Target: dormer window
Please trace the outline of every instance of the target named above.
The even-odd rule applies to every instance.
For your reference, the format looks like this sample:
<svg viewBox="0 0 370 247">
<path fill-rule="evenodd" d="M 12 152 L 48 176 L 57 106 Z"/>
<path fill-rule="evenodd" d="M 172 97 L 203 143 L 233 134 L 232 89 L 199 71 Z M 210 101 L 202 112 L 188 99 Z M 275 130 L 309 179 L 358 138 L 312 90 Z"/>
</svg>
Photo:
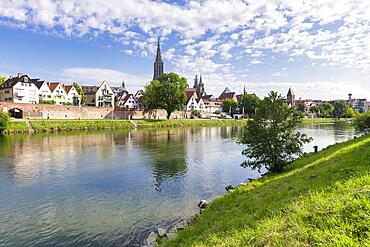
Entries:
<svg viewBox="0 0 370 247">
<path fill-rule="evenodd" d="M 28 77 L 26 75 L 24 78 L 24 82 L 28 82 Z"/>
</svg>

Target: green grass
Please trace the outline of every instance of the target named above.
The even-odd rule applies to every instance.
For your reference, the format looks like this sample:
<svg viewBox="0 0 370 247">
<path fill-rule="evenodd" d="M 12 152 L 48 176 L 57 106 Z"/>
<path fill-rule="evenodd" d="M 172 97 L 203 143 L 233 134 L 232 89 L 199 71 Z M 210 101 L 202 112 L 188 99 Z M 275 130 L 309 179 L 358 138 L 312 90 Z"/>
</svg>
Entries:
<svg viewBox="0 0 370 247">
<path fill-rule="evenodd" d="M 133 128 L 134 126 L 130 121 L 124 120 L 33 120 L 29 122 L 33 128 L 36 132 L 62 131 L 71 130 L 82 130 L 117 129 L 124 129 Z"/>
<path fill-rule="evenodd" d="M 329 123 L 340 122 L 344 122 L 352 119 L 340 118 L 342 119 L 330 118 L 304 118 L 303 121 L 303 123 Z"/>
<path fill-rule="evenodd" d="M 176 127 L 207 126 L 222 126 L 241 125 L 245 124 L 247 120 L 222 119 L 209 120 L 205 119 L 175 119 L 171 120 L 141 120 L 137 121 L 137 127 L 152 127 L 156 128 L 169 127 Z"/>
<path fill-rule="evenodd" d="M 160 245 L 165 246 L 274 246 L 370 246 L 370 135 L 331 146 L 317 153 L 308 154 L 289 165 L 283 174 L 272 174 L 239 187 L 233 192 L 217 198 L 195 221 L 189 228 L 179 232 L 177 237 L 168 243 L 165 239 Z"/>
<path fill-rule="evenodd" d="M 10 133 L 28 133 L 29 131 L 28 126 L 27 128 L 26 122 L 21 121 L 17 122 L 12 122 L 11 120 L 10 125 L 10 126 L 8 130 L 6 130 Z"/>
</svg>

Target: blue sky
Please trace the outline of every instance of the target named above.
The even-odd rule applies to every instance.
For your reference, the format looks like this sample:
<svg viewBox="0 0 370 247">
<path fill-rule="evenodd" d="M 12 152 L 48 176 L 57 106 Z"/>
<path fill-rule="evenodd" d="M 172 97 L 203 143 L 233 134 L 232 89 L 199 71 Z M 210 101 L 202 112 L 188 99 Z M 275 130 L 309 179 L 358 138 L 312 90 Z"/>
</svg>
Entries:
<svg viewBox="0 0 370 247">
<path fill-rule="evenodd" d="M 44 80 L 68 82 L 77 81 L 83 84 L 96 84 L 106 79 L 111 85 L 119 85 L 124 79 L 129 90 L 138 90 L 152 78 L 157 36 L 161 37 L 162 49 L 166 72 L 174 71 L 186 77 L 191 86 L 195 74 L 202 74 L 207 92 L 218 96 L 226 86 L 240 93 L 245 85 L 248 92 L 253 92 L 262 97 L 273 89 L 285 95 L 290 86 L 294 89 L 298 98 L 331 99 L 346 98 L 349 91 L 356 97 L 370 97 L 370 2 L 361 0 L 314 0 L 310 1 L 270 0 L 253 1 L 245 0 L 162 1 L 140 0 L 97 0 L 93 1 L 63 0 L 56 1 L 46 0 L 1 0 L 0 5 L 0 74 L 7 76 L 22 72 Z"/>
</svg>

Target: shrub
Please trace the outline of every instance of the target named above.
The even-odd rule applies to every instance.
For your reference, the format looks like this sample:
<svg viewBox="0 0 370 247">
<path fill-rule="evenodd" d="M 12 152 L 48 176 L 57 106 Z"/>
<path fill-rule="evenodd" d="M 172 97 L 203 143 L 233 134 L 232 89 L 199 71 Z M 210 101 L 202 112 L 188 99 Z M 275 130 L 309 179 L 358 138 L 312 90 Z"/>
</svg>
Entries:
<svg viewBox="0 0 370 247">
<path fill-rule="evenodd" d="M 4 133 L 3 132 L 8 130 L 10 126 L 10 119 L 9 114 L 5 113 L 0 113 L 0 134 Z"/>
<path fill-rule="evenodd" d="M 52 105 L 56 104 L 56 101 L 54 100 L 41 100 L 40 99 L 39 104 L 47 104 Z"/>
</svg>

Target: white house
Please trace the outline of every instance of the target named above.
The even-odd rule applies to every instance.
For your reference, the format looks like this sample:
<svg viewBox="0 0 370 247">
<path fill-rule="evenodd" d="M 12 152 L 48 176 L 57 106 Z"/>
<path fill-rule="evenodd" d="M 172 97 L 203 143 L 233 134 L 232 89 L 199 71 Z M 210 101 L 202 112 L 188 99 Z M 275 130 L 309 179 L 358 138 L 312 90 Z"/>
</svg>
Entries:
<svg viewBox="0 0 370 247">
<path fill-rule="evenodd" d="M 51 91 L 51 100 L 54 100 L 56 103 L 56 105 L 61 105 L 67 102 L 67 94 L 65 90 L 63 85 L 59 82 L 49 82 L 48 85 Z"/>
<path fill-rule="evenodd" d="M 108 84 L 106 81 L 103 81 L 99 87 L 97 86 L 82 86 L 82 89 L 87 97 L 86 101 L 86 105 L 100 107 L 113 107 L 114 105 L 114 94 L 112 89 Z"/>
<path fill-rule="evenodd" d="M 79 105 L 80 100 L 80 96 L 76 89 L 73 85 L 63 85 L 67 96 L 66 99 L 66 103 L 68 103 L 74 105 Z"/>
<path fill-rule="evenodd" d="M 38 89 L 38 93 L 39 101 L 44 100 L 44 101 L 49 100 L 51 100 L 52 94 L 52 93 L 49 86 L 47 82 L 43 81 L 38 81 L 33 83 L 35 84 L 35 85 Z"/>
<path fill-rule="evenodd" d="M 134 94 L 125 94 L 125 96 L 121 97 L 117 103 L 117 106 L 121 108 L 128 109 L 138 109 L 139 107 L 133 95 Z"/>
<path fill-rule="evenodd" d="M 3 85 L 0 86 L 0 101 L 19 103 L 39 103 L 38 89 L 34 83 L 39 79 L 32 79 L 25 75 L 19 73 L 17 77 L 12 77 L 6 80 Z"/>
</svg>

